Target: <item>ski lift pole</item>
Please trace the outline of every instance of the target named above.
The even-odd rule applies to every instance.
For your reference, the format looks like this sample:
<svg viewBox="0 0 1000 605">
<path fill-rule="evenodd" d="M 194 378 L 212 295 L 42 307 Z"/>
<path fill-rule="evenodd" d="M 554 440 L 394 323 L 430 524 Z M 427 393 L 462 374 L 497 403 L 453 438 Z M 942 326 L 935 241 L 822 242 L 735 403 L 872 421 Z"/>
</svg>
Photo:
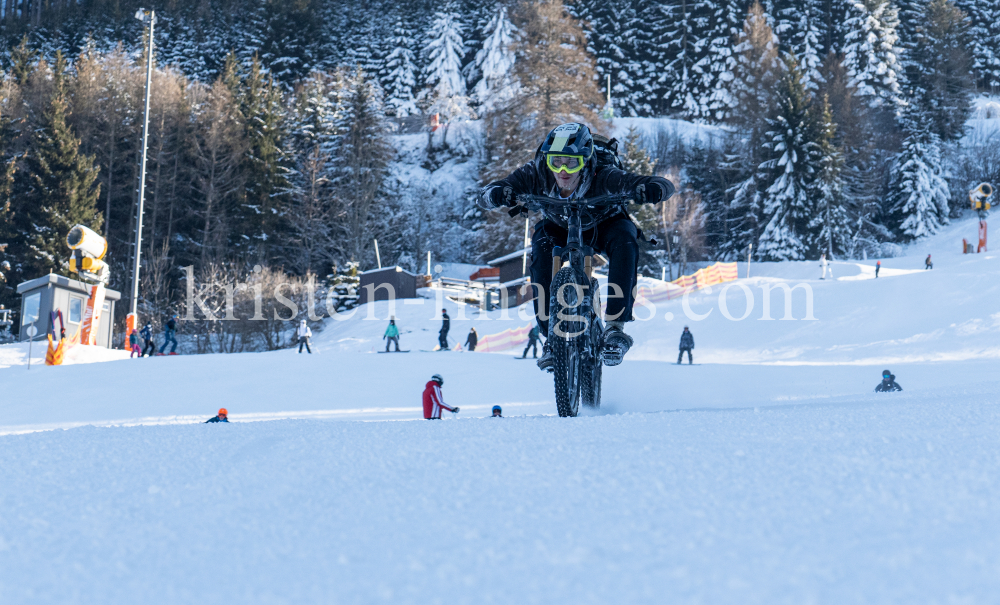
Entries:
<svg viewBox="0 0 1000 605">
<path fill-rule="evenodd" d="M 381 269 L 382 267 L 380 257 L 379 249 L 377 239 L 374 239 L 374 244 L 376 255 L 378 268 Z"/>
</svg>

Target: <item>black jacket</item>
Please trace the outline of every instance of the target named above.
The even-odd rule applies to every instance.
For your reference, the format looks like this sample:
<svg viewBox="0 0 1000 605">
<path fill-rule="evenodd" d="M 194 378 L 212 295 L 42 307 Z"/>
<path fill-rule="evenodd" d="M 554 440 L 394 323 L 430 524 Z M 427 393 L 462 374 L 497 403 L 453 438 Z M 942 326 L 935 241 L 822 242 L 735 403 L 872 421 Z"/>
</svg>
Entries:
<svg viewBox="0 0 1000 605">
<path fill-rule="evenodd" d="M 445 333 L 449 331 L 450 327 L 450 318 L 447 314 L 443 314 L 443 322 L 441 327 L 440 332 Z"/>
<path fill-rule="evenodd" d="M 470 331 L 467 337 L 466 346 L 470 346 L 475 347 L 478 343 L 478 337 L 476 333 Z"/>
<path fill-rule="evenodd" d="M 592 154 L 583 170 L 584 176 L 573 197 L 590 198 L 608 194 L 627 195 L 633 194 L 638 186 L 659 187 L 662 192 L 661 201 L 670 198 L 675 191 L 673 184 L 663 177 L 637 175 L 620 170 L 610 165 L 598 166 L 596 160 L 596 154 Z M 481 198 L 488 201 L 491 191 L 495 188 L 511 187 L 515 196 L 523 194 L 559 197 L 554 176 L 548 168 L 540 145 L 534 159 L 516 170 L 507 177 L 489 184 L 481 190 Z M 589 221 L 584 217 L 583 228 L 588 229 L 607 218 L 626 210 L 623 206 L 609 207 L 598 213 L 593 211 Z M 565 229 L 566 223 L 558 217 L 549 217 Z"/>
<path fill-rule="evenodd" d="M 689 331 L 682 332 L 679 348 L 682 349 L 692 349 L 695 347 L 693 338 L 693 334 Z"/>
<path fill-rule="evenodd" d="M 223 422 L 228 423 L 228 419 L 226 418 L 221 418 L 218 416 L 211 418 L 204 423 L 214 423 Z"/>
<path fill-rule="evenodd" d="M 879 383 L 875 389 L 875 392 L 888 392 L 901 391 L 903 390 L 899 384 L 895 382 L 895 376 L 893 375 L 887 381 L 884 379 Z"/>
</svg>

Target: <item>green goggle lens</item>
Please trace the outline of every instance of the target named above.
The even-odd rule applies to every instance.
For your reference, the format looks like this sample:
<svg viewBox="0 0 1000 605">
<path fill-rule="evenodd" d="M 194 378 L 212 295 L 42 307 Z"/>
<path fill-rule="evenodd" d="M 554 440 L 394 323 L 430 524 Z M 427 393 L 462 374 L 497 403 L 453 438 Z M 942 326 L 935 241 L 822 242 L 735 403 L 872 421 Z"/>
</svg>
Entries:
<svg viewBox="0 0 1000 605">
<path fill-rule="evenodd" d="M 580 171 L 584 165 L 583 157 L 578 155 L 560 155 L 550 154 L 546 156 L 547 165 L 554 173 L 565 172 L 569 174 L 573 174 Z"/>
</svg>

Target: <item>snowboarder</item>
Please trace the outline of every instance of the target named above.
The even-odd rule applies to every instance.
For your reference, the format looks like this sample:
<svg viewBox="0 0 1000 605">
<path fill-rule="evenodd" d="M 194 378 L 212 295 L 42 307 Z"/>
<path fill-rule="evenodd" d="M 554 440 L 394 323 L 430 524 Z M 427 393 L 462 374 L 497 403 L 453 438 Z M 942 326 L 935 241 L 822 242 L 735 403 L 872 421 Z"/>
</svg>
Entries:
<svg viewBox="0 0 1000 605">
<path fill-rule="evenodd" d="M 689 361 L 689 365 L 693 364 L 692 350 L 695 346 L 692 333 L 689 331 L 689 327 L 685 326 L 682 333 L 679 346 L 679 354 L 677 363 L 679 366 L 682 362 L 682 358 L 685 352 L 687 352 Z"/>
<path fill-rule="evenodd" d="M 441 390 L 443 383 L 443 378 L 438 374 L 434 374 L 430 381 L 426 383 L 423 395 L 423 410 L 425 419 L 440 419 L 442 410 L 446 410 L 453 413 L 458 413 L 460 408 L 447 406 L 443 401 L 443 396 Z"/>
<path fill-rule="evenodd" d="M 928 255 L 925 261 L 925 270 L 928 270 L 933 269 L 933 264 L 931 258 L 931 254 L 928 254 Z"/>
<path fill-rule="evenodd" d="M 388 352 L 390 351 L 389 347 L 391 343 L 395 345 L 395 351 L 399 353 L 399 330 L 395 323 L 395 319 L 391 317 L 390 323 L 385 332 L 383 338 L 386 342 L 386 346 L 385 351 Z"/>
<path fill-rule="evenodd" d="M 875 278 L 877 279 L 881 265 L 880 261 L 877 261 L 875 268 Z"/>
<path fill-rule="evenodd" d="M 887 369 L 882 372 L 883 379 L 875 388 L 875 392 L 887 392 L 902 391 L 901 386 L 895 382 L 895 376 L 891 374 L 890 370 Z"/>
<path fill-rule="evenodd" d="M 526 358 L 526 355 L 529 349 L 532 349 L 533 357 L 537 359 L 538 355 L 537 356 L 538 341 L 540 340 L 538 325 L 532 327 L 528 335 L 529 340 L 522 354 L 522 359 Z"/>
<path fill-rule="evenodd" d="M 450 327 L 450 318 L 447 313 L 446 309 L 442 309 L 442 326 L 439 332 L 439 350 L 444 351 L 448 351 L 448 343 L 447 338 Z"/>
<path fill-rule="evenodd" d="M 492 417 L 501 417 L 502 419 L 502 410 L 501 406 L 497 405 L 494 405 L 492 409 Z"/>
<path fill-rule="evenodd" d="M 821 255 L 820 264 L 822 271 L 821 280 L 825 280 L 829 270 L 830 277 L 833 278 L 832 272 L 832 268 L 824 253 Z"/>
<path fill-rule="evenodd" d="M 166 323 L 164 327 L 164 342 L 159 352 L 159 355 L 163 355 L 168 344 L 173 343 L 169 355 L 176 355 L 177 341 L 175 336 L 176 328 L 176 315 L 172 315 Z"/>
<path fill-rule="evenodd" d="M 154 340 L 152 334 L 152 328 L 151 323 L 147 322 L 143 327 L 140 334 L 144 342 L 144 347 L 142 351 L 142 356 L 151 356 L 156 352 Z"/>
<path fill-rule="evenodd" d="M 129 347 L 131 351 L 130 355 L 130 359 L 138 354 L 140 359 L 142 356 L 142 350 L 140 344 L 139 335 L 137 331 L 133 329 L 133 331 L 129 335 Z"/>
<path fill-rule="evenodd" d="M 466 340 L 465 345 L 470 352 L 474 352 L 478 342 L 478 334 L 473 326 L 473 328 L 471 328 Z"/>
<path fill-rule="evenodd" d="M 212 423 L 223 422 L 228 423 L 228 413 L 225 408 L 221 408 L 218 412 L 217 416 L 209 419 L 204 423 Z"/>
<path fill-rule="evenodd" d="M 311 330 L 307 325 L 307 321 L 302 319 L 296 333 L 298 338 L 298 345 L 299 343 L 298 353 L 301 354 L 304 345 L 309 355 L 311 354 L 310 339 L 312 335 Z"/>
<path fill-rule="evenodd" d="M 595 153 L 595 139 L 588 127 L 580 123 L 566 123 L 553 129 L 537 149 L 533 160 L 503 179 L 491 183 L 480 190 L 479 203 L 482 208 L 514 207 L 520 194 L 542 195 L 554 198 L 583 198 L 614 194 L 629 196 L 637 203 L 658 203 L 671 197 L 675 191 L 674 185 L 662 177 L 643 176 L 625 172 L 615 166 L 614 155 L 615 144 L 602 138 L 603 151 Z M 633 294 L 636 282 L 638 254 L 638 231 L 624 207 L 611 206 L 592 212 L 583 226 L 583 240 L 609 257 L 609 285 L 625 295 L 609 299 L 606 311 L 607 326 L 602 339 L 606 363 L 619 363 L 634 341 L 623 331 L 625 323 L 632 320 Z M 536 284 L 539 294 L 534 300 L 536 320 L 541 333 L 548 334 L 548 321 L 545 306 L 552 279 L 552 249 L 566 244 L 568 234 L 566 222 L 546 218 L 536 224 L 532 241 L 531 283 Z M 553 364 L 551 347 L 547 340 L 536 365 L 547 372 Z"/>
</svg>

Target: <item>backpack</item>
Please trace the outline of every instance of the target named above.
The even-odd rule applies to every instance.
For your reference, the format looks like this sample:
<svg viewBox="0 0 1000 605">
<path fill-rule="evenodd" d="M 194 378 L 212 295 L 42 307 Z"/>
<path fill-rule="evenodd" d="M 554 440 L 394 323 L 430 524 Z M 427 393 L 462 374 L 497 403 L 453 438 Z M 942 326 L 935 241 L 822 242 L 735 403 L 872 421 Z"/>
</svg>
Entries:
<svg viewBox="0 0 1000 605">
<path fill-rule="evenodd" d="M 599 134 L 592 132 L 596 161 L 598 169 L 607 166 L 611 166 L 619 170 L 624 171 L 624 166 L 618 154 L 618 140 L 613 138 L 609 139 Z"/>
</svg>

